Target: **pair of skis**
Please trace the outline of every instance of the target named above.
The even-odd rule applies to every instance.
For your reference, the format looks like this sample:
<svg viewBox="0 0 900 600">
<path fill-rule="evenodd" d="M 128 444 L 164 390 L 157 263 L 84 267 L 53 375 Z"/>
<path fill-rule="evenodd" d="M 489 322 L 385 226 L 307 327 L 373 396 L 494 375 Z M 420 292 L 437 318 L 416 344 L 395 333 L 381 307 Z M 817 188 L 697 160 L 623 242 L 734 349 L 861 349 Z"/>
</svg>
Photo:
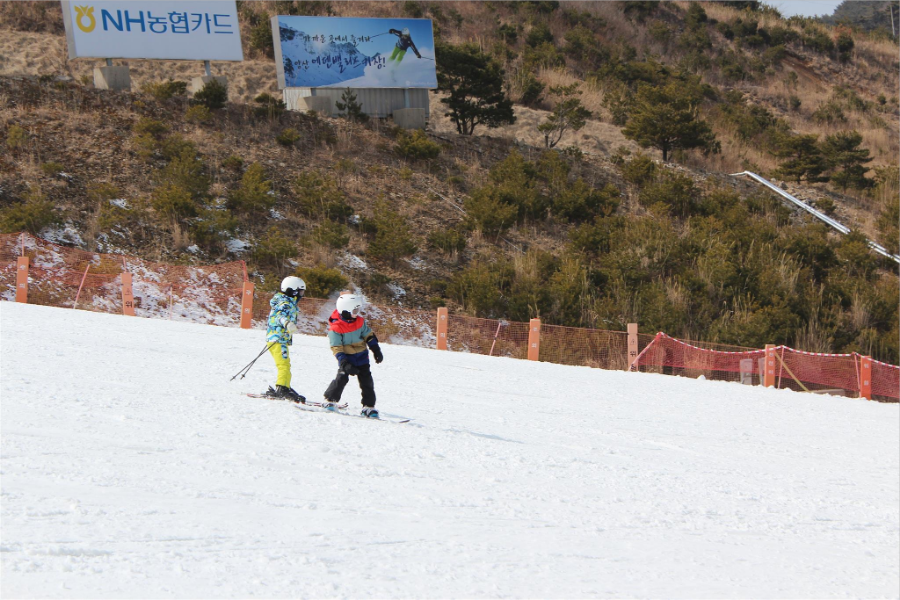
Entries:
<svg viewBox="0 0 900 600">
<path fill-rule="evenodd" d="M 353 414 L 346 411 L 348 404 L 344 403 L 335 406 L 336 410 L 330 408 L 326 408 L 327 404 L 320 401 L 306 400 L 305 403 L 296 403 L 292 401 L 293 406 L 299 410 L 311 412 L 337 414 L 339 415 L 373 421 L 380 421 L 400 424 L 410 422 L 411 419 L 404 418 L 384 417 L 380 416 L 376 418 Z M 289 399 L 258 394 L 248 393 L 247 396 L 253 398 L 283 401 Z"/>
</svg>

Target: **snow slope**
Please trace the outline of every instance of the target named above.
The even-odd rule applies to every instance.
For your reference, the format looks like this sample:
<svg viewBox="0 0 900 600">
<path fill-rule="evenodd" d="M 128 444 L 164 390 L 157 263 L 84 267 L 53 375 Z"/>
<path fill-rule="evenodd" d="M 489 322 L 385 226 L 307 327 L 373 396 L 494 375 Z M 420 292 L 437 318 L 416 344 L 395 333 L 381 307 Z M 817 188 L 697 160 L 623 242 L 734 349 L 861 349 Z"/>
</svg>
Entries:
<svg viewBox="0 0 900 600">
<path fill-rule="evenodd" d="M 264 355 L 243 382 L 228 379 L 264 347 L 262 332 L 0 302 L 2 457 L 1 595 L 6 598 L 369 597 L 645 597 L 696 598 L 897 597 L 900 586 L 899 406 L 647 374 L 634 374 L 385 345 L 385 363 L 373 367 L 382 412 L 415 417 L 415 423 L 399 425 L 302 412 L 284 403 L 241 397 L 241 391 L 260 391 L 275 377 L 271 359 Z M 294 388 L 318 398 L 336 369 L 324 337 L 299 337 L 295 343 Z M 352 381 L 347 396 L 358 410 L 358 394 Z"/>
</svg>

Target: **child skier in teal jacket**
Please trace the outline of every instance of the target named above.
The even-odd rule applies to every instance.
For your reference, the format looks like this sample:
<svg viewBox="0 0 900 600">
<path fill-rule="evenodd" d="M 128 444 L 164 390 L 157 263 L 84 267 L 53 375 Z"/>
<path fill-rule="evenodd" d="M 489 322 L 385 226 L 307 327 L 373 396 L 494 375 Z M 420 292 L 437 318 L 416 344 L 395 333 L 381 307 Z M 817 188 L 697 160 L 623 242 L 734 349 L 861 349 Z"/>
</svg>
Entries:
<svg viewBox="0 0 900 600">
<path fill-rule="evenodd" d="M 339 364 L 338 373 L 323 395 L 328 403 L 327 408 L 334 410 L 351 375 L 357 377 L 362 393 L 362 415 L 371 418 L 378 418 L 378 412 L 375 408 L 376 399 L 369 361 L 369 349 L 373 353 L 376 363 L 382 363 L 383 357 L 377 338 L 363 317 L 359 316 L 362 306 L 362 299 L 356 295 L 345 293 L 338 298 L 335 310 L 329 320 L 328 336 L 331 348 Z"/>
</svg>

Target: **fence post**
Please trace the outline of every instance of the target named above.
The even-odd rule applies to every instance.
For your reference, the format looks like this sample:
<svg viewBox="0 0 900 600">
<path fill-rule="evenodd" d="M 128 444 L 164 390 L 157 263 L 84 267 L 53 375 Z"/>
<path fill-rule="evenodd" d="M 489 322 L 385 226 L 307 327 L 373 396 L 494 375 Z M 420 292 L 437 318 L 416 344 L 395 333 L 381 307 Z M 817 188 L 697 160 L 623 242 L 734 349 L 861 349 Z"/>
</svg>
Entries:
<svg viewBox="0 0 900 600">
<path fill-rule="evenodd" d="M 126 316 L 135 316 L 135 312 L 133 290 L 133 274 L 124 271 L 121 275 L 121 286 L 123 305 L 123 314 Z"/>
<path fill-rule="evenodd" d="M 16 302 L 27 303 L 28 289 L 29 257 L 27 256 L 21 256 L 17 258 L 16 285 Z"/>
<path fill-rule="evenodd" d="M 242 293 L 240 327 L 244 329 L 250 329 L 252 326 L 253 302 L 254 292 L 255 285 L 250 281 L 245 280 L 243 284 Z"/>
<path fill-rule="evenodd" d="M 437 350 L 447 350 L 448 314 L 448 309 L 445 307 L 439 307 L 437 310 L 437 327 L 436 331 L 437 337 Z"/>
<path fill-rule="evenodd" d="M 77 303 L 79 299 L 81 291 L 85 282 L 89 269 L 91 265 L 88 263 L 80 283 L 72 308 L 75 309 L 77 308 Z"/>
<path fill-rule="evenodd" d="M 638 323 L 627 323 L 627 363 L 626 370 L 630 371 L 634 362 L 638 355 Z"/>
<path fill-rule="evenodd" d="M 860 356 L 860 397 L 868 400 L 872 400 L 872 361 L 871 357 L 865 356 Z"/>
<path fill-rule="evenodd" d="M 770 387 L 774 386 L 776 377 L 775 370 L 777 357 L 776 356 L 776 346 L 772 344 L 766 344 L 765 349 L 765 370 L 763 376 L 763 383 L 764 387 Z"/>
<path fill-rule="evenodd" d="M 528 354 L 527 356 L 528 360 L 539 361 L 540 336 L 541 323 L 540 319 L 531 319 L 529 327 Z"/>
</svg>

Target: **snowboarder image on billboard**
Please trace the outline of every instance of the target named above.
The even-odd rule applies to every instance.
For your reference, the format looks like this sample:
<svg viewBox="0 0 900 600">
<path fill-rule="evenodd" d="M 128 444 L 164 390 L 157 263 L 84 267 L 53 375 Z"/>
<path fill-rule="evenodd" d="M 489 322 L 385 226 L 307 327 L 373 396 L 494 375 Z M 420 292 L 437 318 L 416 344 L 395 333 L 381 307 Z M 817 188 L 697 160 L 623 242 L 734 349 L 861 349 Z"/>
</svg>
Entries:
<svg viewBox="0 0 900 600">
<path fill-rule="evenodd" d="M 298 303 L 305 293 L 306 283 L 299 277 L 292 276 L 284 279 L 281 284 L 279 293 L 276 293 L 270 301 L 271 308 L 267 323 L 266 340 L 269 345 L 269 351 L 274 359 L 277 370 L 276 386 L 273 390 L 271 385 L 265 395 L 288 400 L 299 403 L 305 403 L 305 398 L 291 388 L 291 366 L 289 348 L 292 344 L 292 335 L 297 333 Z"/>
<path fill-rule="evenodd" d="M 422 57 L 411 38 L 410 32 L 408 28 L 405 27 L 401 30 L 403 31 L 391 28 L 388 33 L 393 34 L 398 36 L 398 40 L 389 60 L 394 61 L 398 64 L 402 61 L 408 49 L 411 47 L 413 51 L 420 60 Z"/>
<path fill-rule="evenodd" d="M 332 351 L 339 364 L 337 374 L 324 393 L 327 409 L 335 410 L 350 376 L 356 376 L 361 390 L 363 409 L 361 415 L 371 418 L 378 418 L 378 412 L 375 408 L 376 399 L 373 379 L 369 362 L 369 349 L 373 353 L 376 363 L 380 364 L 384 358 L 376 336 L 360 314 L 364 303 L 361 297 L 344 291 L 336 301 L 336 308 L 329 319 L 329 328 L 327 334 Z"/>
</svg>

